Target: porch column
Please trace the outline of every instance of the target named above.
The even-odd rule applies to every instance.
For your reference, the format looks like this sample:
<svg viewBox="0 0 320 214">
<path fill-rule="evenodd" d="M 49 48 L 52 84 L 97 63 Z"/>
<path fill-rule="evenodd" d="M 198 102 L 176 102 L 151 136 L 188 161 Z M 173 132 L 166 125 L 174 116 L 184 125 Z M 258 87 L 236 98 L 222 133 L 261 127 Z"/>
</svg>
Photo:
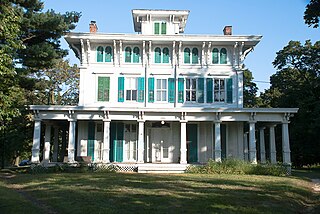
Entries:
<svg viewBox="0 0 320 214">
<path fill-rule="evenodd" d="M 70 119 L 69 122 L 69 131 L 68 148 L 68 161 L 69 163 L 73 163 L 75 160 L 75 133 L 76 123 L 76 119 Z"/>
<path fill-rule="evenodd" d="M 144 163 L 144 121 L 142 120 L 138 120 L 138 160 L 136 160 L 140 163 Z"/>
<path fill-rule="evenodd" d="M 41 134 L 41 119 L 35 119 L 34 122 L 34 127 L 33 142 L 32 153 L 31 162 L 34 163 L 39 163 L 39 154 Z"/>
<path fill-rule="evenodd" d="M 186 164 L 187 162 L 187 141 L 186 128 L 187 122 L 186 120 L 182 120 L 180 121 L 181 131 L 180 148 L 180 163 L 182 164 Z"/>
<path fill-rule="evenodd" d="M 275 136 L 275 129 L 274 129 L 276 125 L 272 125 L 269 127 L 270 137 L 269 135 L 270 140 L 269 138 L 270 144 L 270 160 L 271 164 L 276 164 L 277 162 L 276 157 L 276 153 Z"/>
<path fill-rule="evenodd" d="M 216 121 L 214 122 L 215 128 L 215 142 L 214 140 L 215 144 L 215 161 L 217 162 L 221 162 L 221 134 L 220 123 L 222 122 L 218 121 Z"/>
<path fill-rule="evenodd" d="M 289 122 L 287 121 L 286 121 L 282 123 L 282 141 L 283 159 L 283 164 L 287 165 L 291 165 L 290 149 L 289 138 L 289 131 L 288 126 Z"/>
<path fill-rule="evenodd" d="M 48 162 L 50 161 L 50 150 L 51 142 L 50 144 L 51 136 L 51 125 L 47 124 L 46 123 L 45 136 L 45 141 L 43 151 L 43 161 Z"/>
<path fill-rule="evenodd" d="M 58 160 L 59 146 L 58 142 L 59 143 L 58 139 L 59 135 L 59 128 L 60 127 L 56 126 L 54 128 L 54 140 L 53 155 L 53 162 L 57 162 Z"/>
<path fill-rule="evenodd" d="M 103 155 L 102 157 L 103 163 L 109 163 L 110 161 L 109 157 L 110 147 L 110 119 L 105 119 L 103 120 L 104 124 L 104 128 L 103 141 Z"/>
<path fill-rule="evenodd" d="M 247 161 L 249 160 L 248 145 L 248 132 L 245 132 L 243 136 L 244 148 L 244 160 Z"/>
<path fill-rule="evenodd" d="M 265 127 L 262 127 L 259 129 L 260 133 L 260 162 L 262 163 L 266 163 L 266 159 L 265 144 L 265 137 L 264 133 Z"/>
<path fill-rule="evenodd" d="M 255 130 L 255 123 L 257 122 L 253 121 L 250 121 L 249 124 L 249 161 L 254 164 L 258 163 L 257 162 L 257 154 L 256 147 Z"/>
</svg>

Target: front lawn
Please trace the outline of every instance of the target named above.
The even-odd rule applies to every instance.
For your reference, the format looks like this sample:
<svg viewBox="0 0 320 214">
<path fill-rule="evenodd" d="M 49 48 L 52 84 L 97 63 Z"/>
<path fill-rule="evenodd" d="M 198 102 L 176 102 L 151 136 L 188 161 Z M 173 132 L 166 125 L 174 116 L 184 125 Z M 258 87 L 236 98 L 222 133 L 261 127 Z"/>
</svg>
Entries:
<svg viewBox="0 0 320 214">
<path fill-rule="evenodd" d="M 59 174 L 40 174 L 36 175 L 26 174 L 18 174 L 13 178 L 0 180 L 0 193 L 18 194 L 16 200 L 11 203 L 12 199 L 0 196 L 0 207 L 3 213 L 17 213 L 9 208 L 21 201 L 36 199 L 36 203 L 31 203 L 32 206 L 40 206 L 40 211 L 43 207 L 53 213 L 316 213 L 320 211 L 319 206 L 320 202 L 319 193 L 313 193 L 311 189 L 311 182 L 297 177 L 279 177 L 269 176 L 235 175 L 182 174 L 172 175 L 163 174 L 111 173 L 61 173 Z M 38 213 L 31 210 L 29 213 Z M 7 203 L 11 206 L 3 206 Z M 18 193 L 14 192 L 19 189 Z"/>
</svg>

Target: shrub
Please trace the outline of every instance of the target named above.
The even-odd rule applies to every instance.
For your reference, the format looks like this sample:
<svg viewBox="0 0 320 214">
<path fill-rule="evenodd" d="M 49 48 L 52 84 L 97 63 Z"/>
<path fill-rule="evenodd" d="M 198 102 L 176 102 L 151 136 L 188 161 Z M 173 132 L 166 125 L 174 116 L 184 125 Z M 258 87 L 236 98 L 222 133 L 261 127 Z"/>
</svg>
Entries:
<svg viewBox="0 0 320 214">
<path fill-rule="evenodd" d="M 196 166 L 196 165 L 189 166 L 185 172 L 192 173 L 216 174 L 245 174 L 266 175 L 283 176 L 287 174 L 287 170 L 285 166 L 280 165 L 266 164 L 252 164 L 248 162 L 242 160 L 230 159 L 226 159 L 228 160 L 224 160 L 221 162 L 216 162 L 212 160 L 208 160 L 210 161 L 205 165 L 200 165 Z"/>
</svg>

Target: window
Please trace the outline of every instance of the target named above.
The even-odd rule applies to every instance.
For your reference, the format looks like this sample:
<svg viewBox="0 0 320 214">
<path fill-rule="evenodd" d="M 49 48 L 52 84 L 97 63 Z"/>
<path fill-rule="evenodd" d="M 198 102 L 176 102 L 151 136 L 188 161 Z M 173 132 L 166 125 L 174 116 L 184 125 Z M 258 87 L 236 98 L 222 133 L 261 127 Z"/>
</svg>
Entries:
<svg viewBox="0 0 320 214">
<path fill-rule="evenodd" d="M 110 85 L 110 77 L 98 77 L 98 95 L 97 100 L 100 101 L 109 101 Z"/>
<path fill-rule="evenodd" d="M 103 62 L 103 57 L 104 51 L 103 47 L 99 46 L 97 49 L 97 62 Z"/>
<path fill-rule="evenodd" d="M 197 90 L 196 83 L 197 83 L 196 79 L 186 78 L 186 101 L 189 102 L 196 102 L 196 97 L 197 99 L 196 95 L 197 93 L 196 88 Z"/>
<path fill-rule="evenodd" d="M 156 47 L 154 50 L 154 59 L 155 63 L 169 63 L 169 49 L 166 47 L 161 50 L 161 48 L 160 47 Z"/>
<path fill-rule="evenodd" d="M 199 53 L 198 48 L 192 48 L 192 52 L 190 49 L 191 48 L 185 48 L 184 51 L 184 64 L 199 64 Z"/>
<path fill-rule="evenodd" d="M 220 64 L 227 64 L 227 50 L 224 48 L 223 47 L 220 51 Z"/>
<path fill-rule="evenodd" d="M 225 80 L 223 79 L 215 79 L 214 82 L 214 101 L 217 102 L 225 102 Z"/>
<path fill-rule="evenodd" d="M 157 79 L 156 82 L 156 101 L 166 101 L 167 99 L 167 79 Z"/>
<path fill-rule="evenodd" d="M 126 47 L 125 50 L 125 63 L 139 63 L 140 61 L 140 51 L 139 47 L 134 47 L 133 49 L 130 47 Z"/>
<path fill-rule="evenodd" d="M 126 78 L 126 100 L 129 101 L 137 101 L 137 78 Z"/>
<path fill-rule="evenodd" d="M 107 46 L 105 49 L 105 62 L 112 62 L 113 54 L 112 55 L 112 50 L 111 46 Z"/>
<path fill-rule="evenodd" d="M 227 64 L 227 52 L 226 48 L 222 48 L 221 47 L 220 52 L 218 48 L 214 48 L 212 51 L 212 64 Z"/>
<path fill-rule="evenodd" d="M 166 22 L 160 22 L 162 23 L 158 22 L 155 22 L 154 25 L 154 34 L 158 35 L 160 34 L 165 35 L 166 33 Z"/>
</svg>

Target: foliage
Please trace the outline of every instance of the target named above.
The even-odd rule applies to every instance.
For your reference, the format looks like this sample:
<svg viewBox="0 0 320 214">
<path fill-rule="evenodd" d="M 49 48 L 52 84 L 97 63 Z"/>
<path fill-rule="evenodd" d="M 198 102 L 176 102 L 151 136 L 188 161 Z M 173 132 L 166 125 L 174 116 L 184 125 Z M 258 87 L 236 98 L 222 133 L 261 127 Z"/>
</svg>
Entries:
<svg viewBox="0 0 320 214">
<path fill-rule="evenodd" d="M 74 104 L 77 102 L 78 87 L 77 87 L 79 71 L 76 66 L 69 67 L 68 61 L 63 61 L 63 57 L 67 56 L 67 51 L 60 48 L 60 38 L 67 32 L 73 30 L 81 14 L 76 12 L 68 12 L 64 14 L 56 13 L 52 10 L 43 12 L 43 3 L 39 0 L 2 0 L 0 6 L 0 123 L 1 146 L 0 144 L 2 168 L 5 160 L 10 164 L 14 158 L 25 154 L 26 148 L 30 153 L 30 140 L 32 137 L 32 126 L 30 113 L 27 111 L 26 107 L 31 104 Z M 50 94 L 52 99 L 48 100 Z M 67 74 L 72 74 L 68 78 Z"/>
<path fill-rule="evenodd" d="M 247 174 L 264 175 L 282 176 L 286 175 L 287 171 L 285 167 L 281 165 L 267 164 L 258 164 L 256 165 L 242 160 L 230 159 L 226 159 L 228 160 L 224 160 L 221 162 L 216 162 L 212 160 L 208 160 L 210 161 L 205 165 L 197 166 L 192 166 L 188 168 L 187 172 L 191 173 L 214 174 L 230 174 L 243 175 Z"/>
<path fill-rule="evenodd" d="M 243 91 L 244 103 L 244 107 L 247 108 L 251 108 L 258 107 L 261 105 L 261 101 L 260 97 L 257 96 L 258 89 L 257 85 L 253 81 L 254 78 L 253 78 L 251 70 L 245 69 L 243 73 L 244 78 L 243 83 L 244 90 Z"/>
<path fill-rule="evenodd" d="M 299 112 L 292 118 L 290 126 L 290 136 L 293 164 L 299 166 L 316 163 L 320 163 L 320 156 L 318 155 L 320 151 L 320 132 L 318 131 L 320 127 L 320 45 L 320 41 L 313 44 L 308 39 L 304 45 L 297 41 L 290 41 L 288 45 L 278 52 L 276 58 L 273 63 L 278 72 L 270 77 L 271 87 L 262 95 L 265 105 L 273 107 L 288 107 L 299 108 Z"/>
<path fill-rule="evenodd" d="M 306 9 L 304 15 L 305 23 L 310 27 L 317 28 L 319 27 L 320 9 L 320 0 L 310 0 L 310 2 L 306 7 Z"/>
</svg>

